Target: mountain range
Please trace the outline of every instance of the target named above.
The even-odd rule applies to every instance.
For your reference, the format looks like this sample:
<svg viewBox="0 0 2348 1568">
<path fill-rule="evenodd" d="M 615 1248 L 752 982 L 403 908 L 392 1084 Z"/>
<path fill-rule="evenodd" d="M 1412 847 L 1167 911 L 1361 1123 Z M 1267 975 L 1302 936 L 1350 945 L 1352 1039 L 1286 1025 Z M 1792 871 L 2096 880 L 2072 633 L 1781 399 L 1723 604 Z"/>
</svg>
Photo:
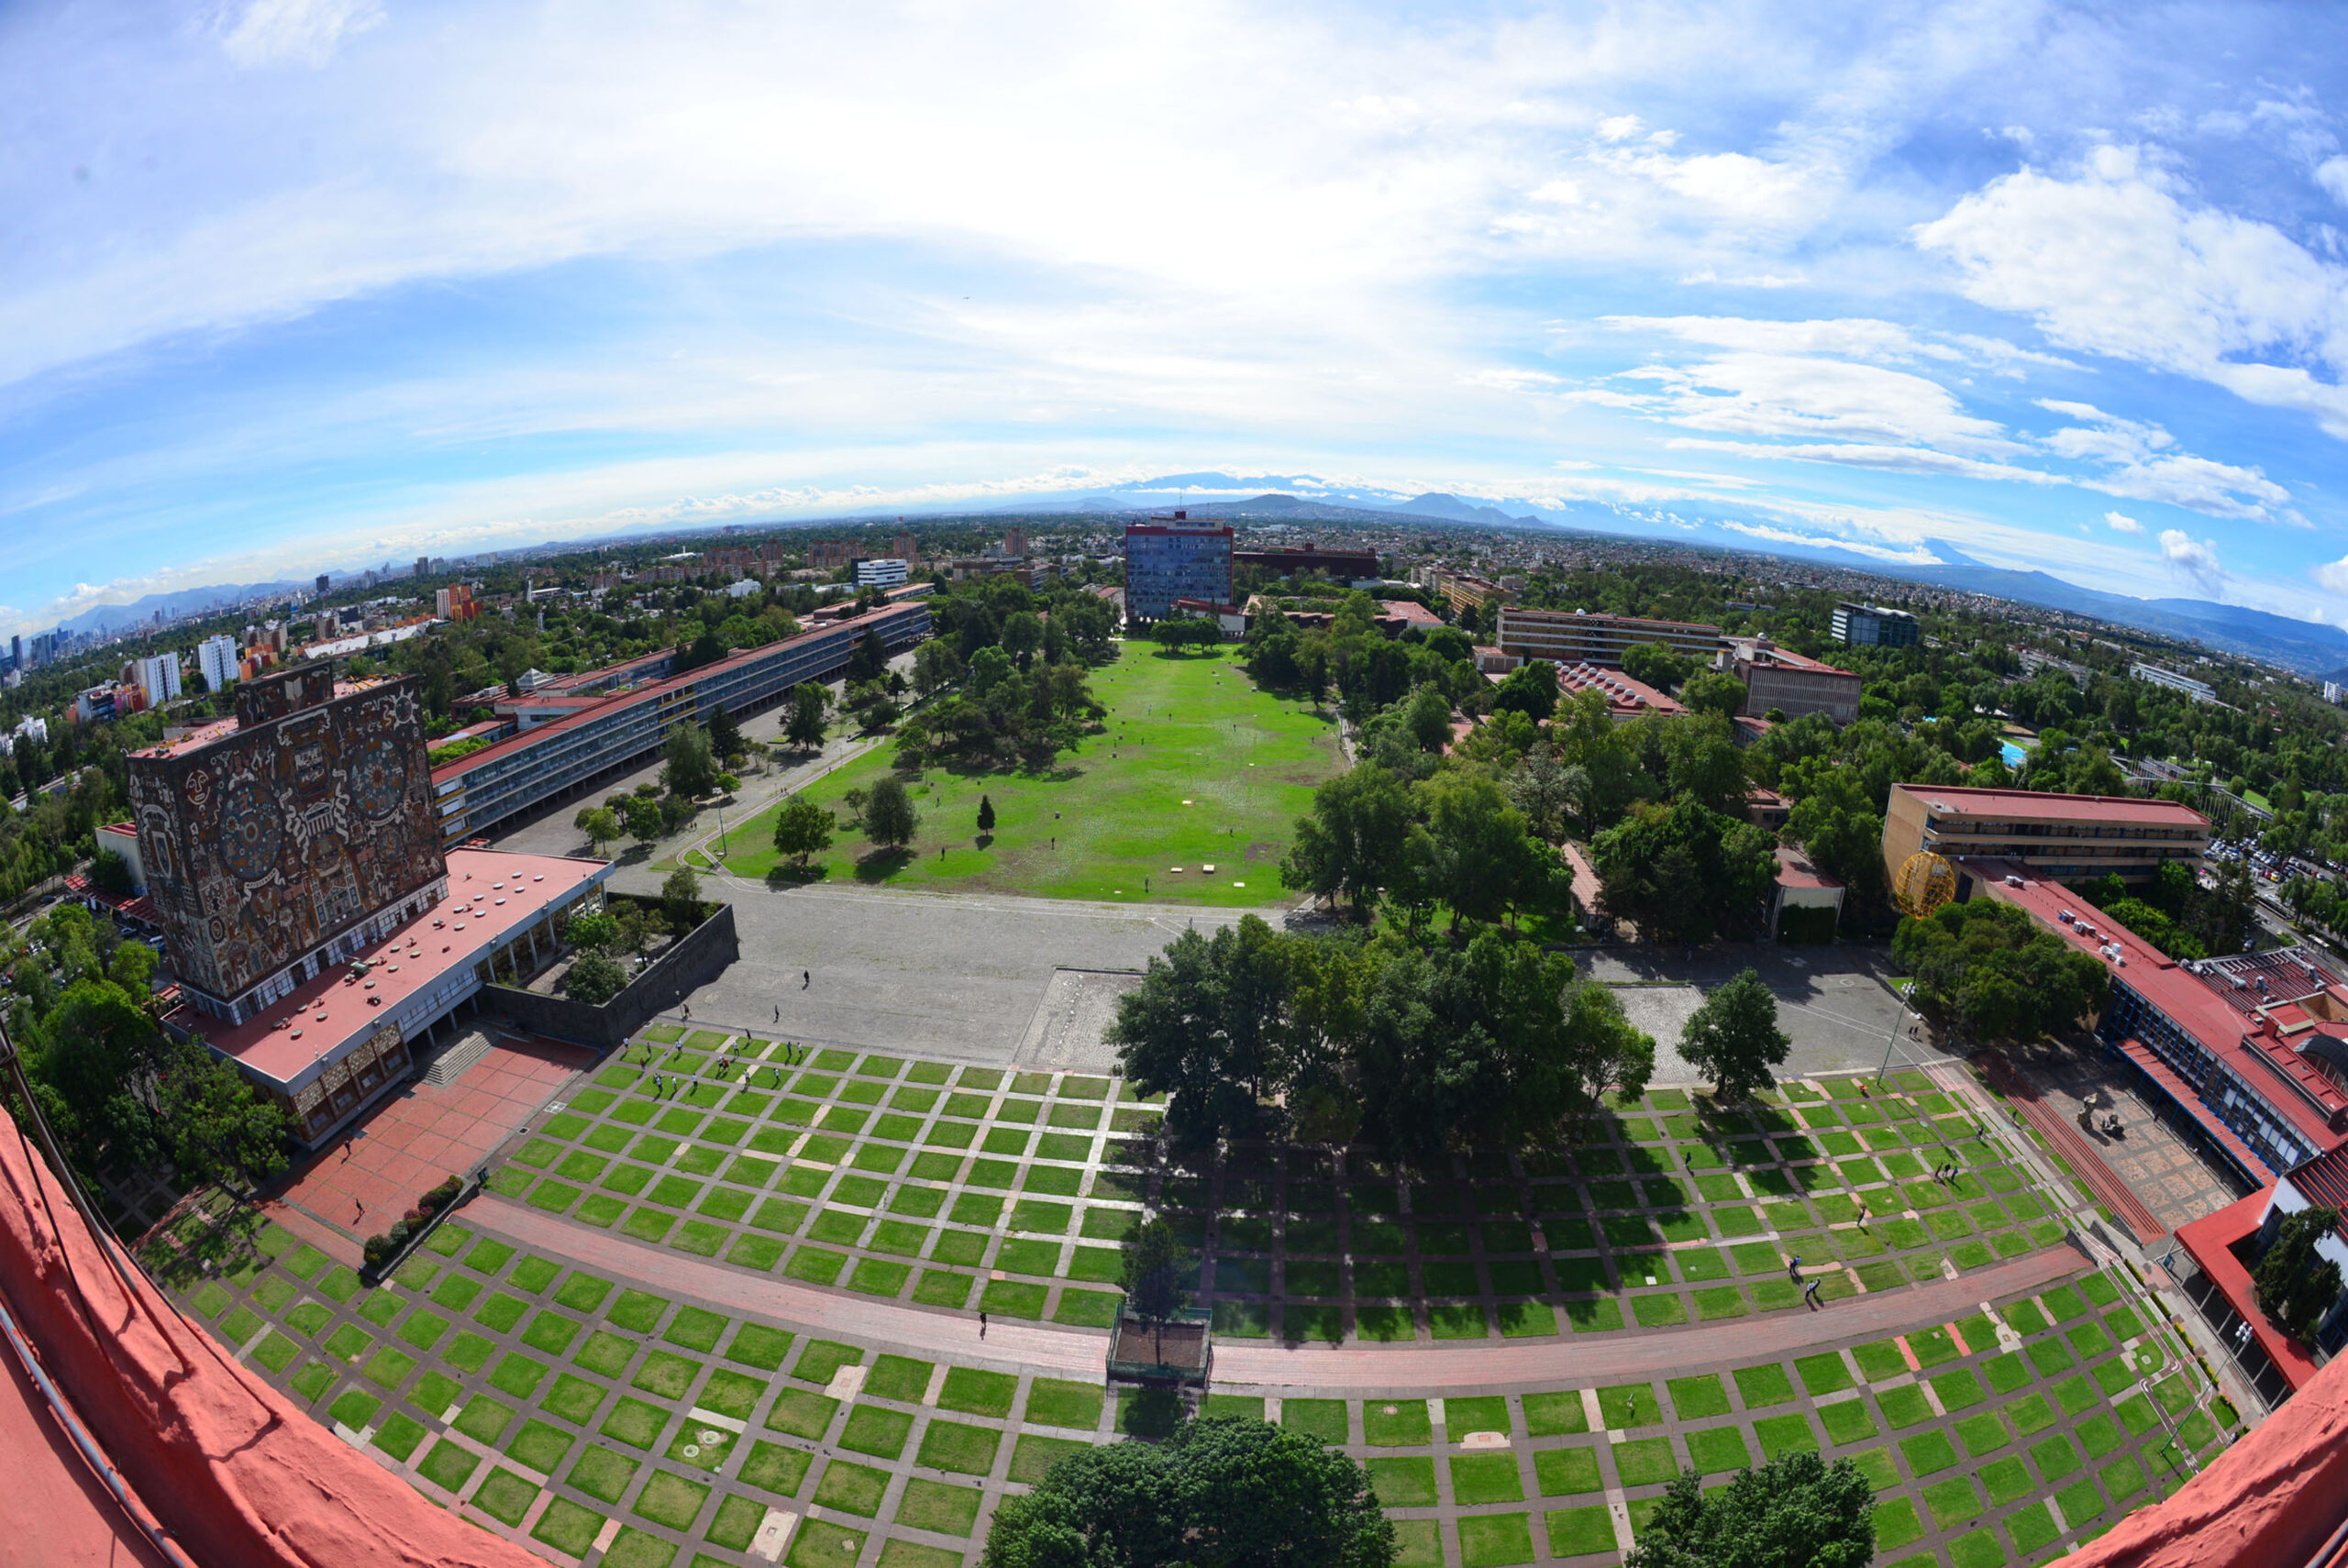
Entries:
<svg viewBox="0 0 2348 1568">
<path fill-rule="evenodd" d="M 1479 501 L 1435 491 L 1412 496 L 1300 474 L 1252 474 L 1200 471 L 1162 476 L 1129 485 L 998 501 L 990 511 L 1024 513 L 1129 513 L 1186 509 L 1201 514 L 1258 522 L 1370 526 L 1419 522 L 1510 532 L 1598 535 L 1779 558 L 1998 597 L 2201 643 L 2217 650 L 2267 661 L 2321 680 L 2348 671 L 2348 631 L 2239 606 L 2187 598 L 2140 599 L 2082 587 L 2043 571 L 2003 569 L 1977 561 L 1946 540 L 1929 540 L 1908 559 L 1893 558 L 1833 543 L 1791 544 L 1755 536 L 1749 519 L 1729 505 L 1638 508 L 1598 502 Z M 166 617 L 299 588 L 300 582 L 284 581 L 193 588 L 143 597 L 128 605 L 99 605 L 63 623 L 72 632 L 109 632 L 151 619 L 160 608 Z M 829 514 L 739 525 L 797 526 L 884 519 Z M 579 548 L 600 541 L 573 539 L 510 554 Z M 965 513 L 968 508 L 941 503 L 918 509 L 926 513 Z M 648 529 L 599 542 L 643 537 Z"/>
</svg>

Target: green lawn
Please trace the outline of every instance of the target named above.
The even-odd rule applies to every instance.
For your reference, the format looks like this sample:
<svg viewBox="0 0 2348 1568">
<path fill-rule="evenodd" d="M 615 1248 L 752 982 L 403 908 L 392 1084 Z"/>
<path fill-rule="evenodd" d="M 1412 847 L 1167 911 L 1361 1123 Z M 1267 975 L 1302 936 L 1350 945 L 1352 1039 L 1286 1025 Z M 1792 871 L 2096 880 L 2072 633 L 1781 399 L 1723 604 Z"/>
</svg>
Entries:
<svg viewBox="0 0 2348 1568">
<path fill-rule="evenodd" d="M 821 865 L 830 878 L 1113 900 L 1148 900 L 1246 907 L 1271 903 L 1282 896 L 1276 867 L 1314 786 L 1338 770 L 1335 726 L 1303 703 L 1257 691 L 1232 652 L 1168 657 L 1142 645 L 1129 645 L 1115 662 L 1091 674 L 1092 692 L 1109 710 L 1108 731 L 1060 757 L 1053 773 L 925 771 L 914 792 L 921 829 L 908 853 L 858 864 L 872 847 L 858 833 L 843 832 Z M 776 806 L 728 832 L 726 865 L 737 876 L 766 878 L 781 862 L 770 843 Z M 842 796 L 887 774 L 894 745 L 888 744 L 808 788 L 806 797 L 849 819 Z M 988 847 L 979 848 L 975 816 L 981 793 L 991 799 L 998 820 Z"/>
</svg>

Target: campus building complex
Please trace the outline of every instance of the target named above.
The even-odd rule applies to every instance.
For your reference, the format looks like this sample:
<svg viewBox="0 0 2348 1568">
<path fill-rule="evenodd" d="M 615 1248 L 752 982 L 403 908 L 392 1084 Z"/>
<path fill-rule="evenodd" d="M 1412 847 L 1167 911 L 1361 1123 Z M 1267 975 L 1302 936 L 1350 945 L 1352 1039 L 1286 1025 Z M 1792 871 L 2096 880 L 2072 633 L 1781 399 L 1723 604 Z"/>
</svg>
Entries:
<svg viewBox="0 0 2348 1568">
<path fill-rule="evenodd" d="M 2110 873 L 2129 881 L 2150 878 L 2163 862 L 2176 861 L 2197 869 L 2210 844 L 2210 820 L 2188 807 L 2167 801 L 1896 783 L 1891 790 L 1881 842 L 1887 872 L 1893 878 L 1909 856 L 1927 849 L 1949 857 L 2006 857 L 2020 861 L 2043 877 L 2065 882 L 2085 881 Z"/>
<path fill-rule="evenodd" d="M 497 705 L 518 724 L 520 733 L 432 771 L 429 790 L 440 845 L 454 845 L 525 813 L 588 790 L 621 770 L 640 766 L 658 754 L 670 732 L 722 705 L 737 719 L 771 703 L 803 682 L 827 679 L 845 669 L 858 642 L 871 633 L 890 655 L 909 648 L 930 635 L 931 609 L 919 598 L 901 589 L 882 609 L 842 618 L 766 646 L 743 650 L 715 663 L 671 676 L 672 650 L 557 680 L 524 698 Z"/>
<path fill-rule="evenodd" d="M 2180 1248 L 2163 1261 L 2204 1313 L 2254 1366 L 2261 1392 L 2272 1401 L 2307 1386 L 2319 1369 L 2314 1352 L 2285 1332 L 2254 1301 L 2250 1272 L 2287 1215 L 2314 1205 L 2348 1209 L 2348 983 L 2329 958 L 2306 945 L 2201 960 L 2173 960 L 2073 892 L 2016 861 L 1961 861 L 1967 890 L 2022 908 L 2044 929 L 2100 957 L 2110 973 L 2110 994 L 2094 1027 L 2098 1043 L 2209 1165 L 2230 1175 L 2242 1199 L 2177 1231 Z M 2335 1354 L 2348 1341 L 2348 1295 L 2320 1317 L 2314 1350 Z M 2319 1253 L 2348 1265 L 2348 1239 L 2334 1233 L 2320 1243 Z"/>
<path fill-rule="evenodd" d="M 1716 626 L 1575 611 L 1532 610 L 1505 605 L 1499 610 L 1492 637 L 1501 651 L 1519 660 L 1541 659 L 1562 666 L 1584 663 L 1619 668 L 1624 651 L 1636 643 L 1656 643 L 1676 655 L 1711 664 L 1721 646 L 1721 632 Z"/>
<path fill-rule="evenodd" d="M 1233 529 L 1221 524 L 1191 522 L 1180 511 L 1171 517 L 1127 526 L 1124 532 L 1126 614 L 1130 620 L 1146 623 L 1167 619 L 1178 600 L 1193 599 L 1222 606 L 1232 602 Z"/>
<path fill-rule="evenodd" d="M 1728 668 L 1746 687 L 1740 714 L 1759 719 L 1777 712 L 1789 720 L 1822 712 L 1839 726 L 1856 720 L 1863 684 L 1863 677 L 1777 646 L 1768 636 L 1732 639 L 1725 657 Z"/>
</svg>

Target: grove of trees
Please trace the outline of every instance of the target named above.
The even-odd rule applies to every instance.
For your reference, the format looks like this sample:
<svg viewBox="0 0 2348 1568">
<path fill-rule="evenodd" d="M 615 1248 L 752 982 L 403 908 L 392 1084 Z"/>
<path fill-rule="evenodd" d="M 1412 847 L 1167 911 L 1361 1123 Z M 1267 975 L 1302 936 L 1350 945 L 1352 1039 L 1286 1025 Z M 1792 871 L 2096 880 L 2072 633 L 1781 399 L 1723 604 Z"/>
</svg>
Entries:
<svg viewBox="0 0 2348 1568">
<path fill-rule="evenodd" d="M 1228 1137 L 1293 1135 L 1315 1140 L 1368 1137 L 1394 1157 L 1419 1162 L 1469 1144 L 1510 1143 L 1545 1133 L 1611 1092 L 1637 1096 L 1654 1069 L 1654 1040 L 1630 1026 L 1610 989 L 1577 979 L 1571 960 L 1486 929 L 1463 944 L 1417 941 L 1400 932 L 1311 936 L 1279 933 L 1253 914 L 1211 936 L 1187 931 L 1152 961 L 1141 985 L 1123 998 L 1107 1036 L 1138 1092 L 1168 1095 L 1163 1127 L 1177 1151 L 1200 1152 Z"/>
</svg>

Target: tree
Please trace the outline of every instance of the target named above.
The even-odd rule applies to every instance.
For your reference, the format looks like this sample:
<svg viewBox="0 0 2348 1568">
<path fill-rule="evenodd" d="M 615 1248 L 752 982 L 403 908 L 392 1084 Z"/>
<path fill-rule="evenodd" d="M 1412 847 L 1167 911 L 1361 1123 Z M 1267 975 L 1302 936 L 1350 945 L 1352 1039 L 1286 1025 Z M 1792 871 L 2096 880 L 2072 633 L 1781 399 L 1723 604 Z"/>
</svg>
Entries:
<svg viewBox="0 0 2348 1568">
<path fill-rule="evenodd" d="M 685 723 L 671 731 L 665 744 L 662 782 L 670 794 L 687 801 L 714 792 L 718 775 L 708 733 L 699 724 Z"/>
<path fill-rule="evenodd" d="M 850 684 L 877 679 L 882 676 L 887 667 L 887 652 L 876 628 L 868 627 L 855 646 L 846 673 L 846 679 Z"/>
<path fill-rule="evenodd" d="M 1282 885 L 1328 898 L 1344 898 L 1357 919 L 1368 919 L 1390 874 L 1398 870 L 1412 813 L 1410 797 L 1400 782 L 1373 764 L 1361 764 L 1316 788 L 1311 814 L 1297 820 L 1294 842 L 1280 864 Z"/>
<path fill-rule="evenodd" d="M 190 1183 L 225 1183 L 232 1176 L 242 1176 L 246 1185 L 256 1185 L 282 1171 L 287 1164 L 285 1143 L 292 1128 L 292 1119 L 273 1103 L 256 1095 L 232 1065 L 191 1038 L 166 1044 L 156 1079 L 157 1110 L 163 1142 L 182 1180 Z"/>
<path fill-rule="evenodd" d="M 794 795 L 785 801 L 778 814 L 773 834 L 773 845 L 779 853 L 795 856 L 802 870 L 805 868 L 812 855 L 830 847 L 837 825 L 833 812 L 814 803 L 803 795 Z"/>
<path fill-rule="evenodd" d="M 593 1006 L 602 1006 L 626 987 L 628 979 L 618 963 L 599 950 L 585 950 L 575 956 L 565 977 L 565 989 L 569 999 Z"/>
<path fill-rule="evenodd" d="M 1828 1464 L 1816 1452 L 1797 1452 L 1770 1461 L 1757 1470 L 1744 1468 L 1725 1485 L 1707 1490 L 1696 1472 L 1680 1472 L 1658 1503 L 1625 1561 L 1625 1568 L 1866 1568 L 1876 1552 L 1874 1493 L 1864 1473 L 1848 1458 Z"/>
<path fill-rule="evenodd" d="M 109 849 L 101 848 L 92 859 L 91 881 L 102 890 L 120 896 L 129 894 L 134 887 L 128 862 L 121 856 Z"/>
<path fill-rule="evenodd" d="M 722 702 L 712 707 L 705 720 L 710 747 L 717 757 L 730 763 L 747 755 L 747 745 L 743 732 Z"/>
<path fill-rule="evenodd" d="M 996 824 L 997 817 L 990 797 L 982 793 L 976 819 L 976 824 L 980 834 L 991 834 Z"/>
<path fill-rule="evenodd" d="M 1248 1417 L 1217 1416 L 1183 1423 L 1157 1444 L 1130 1441 L 1081 1450 L 1059 1459 L 1029 1495 L 1005 1500 L 997 1511 L 981 1557 L 985 1568 L 1391 1568 L 1397 1539 L 1360 1463 L 1307 1435 Z"/>
<path fill-rule="evenodd" d="M 1448 745 L 1452 736 L 1453 708 L 1450 700 L 1433 683 L 1419 686 L 1412 693 L 1401 717 L 1420 751 L 1439 755 Z"/>
<path fill-rule="evenodd" d="M 1623 650 L 1619 664 L 1624 675 L 1661 692 L 1668 692 L 1688 679 L 1690 674 L 1690 665 L 1660 643 L 1648 641 L 1631 644 Z"/>
<path fill-rule="evenodd" d="M 1162 1347 L 1162 1327 L 1189 1298 L 1181 1281 L 1191 1262 L 1169 1225 L 1161 1218 L 1142 1222 L 1122 1244 L 1121 1288 L 1126 1296 L 1126 1309 L 1134 1317 L 1151 1326 Z"/>
<path fill-rule="evenodd" d="M 1165 1128 L 1174 1148 L 1187 1152 L 1211 1150 L 1221 1138 L 1255 1135 L 1264 1119 L 1263 1106 L 1285 1082 L 1284 1017 L 1290 988 L 1288 942 L 1252 913 L 1209 938 L 1193 930 L 1184 932 L 1150 963 L 1140 985 L 1119 999 L 1117 1015 L 1103 1037 L 1117 1048 L 1124 1073 L 1142 1095 L 1168 1094 Z"/>
<path fill-rule="evenodd" d="M 680 646 L 673 655 L 670 664 L 670 675 L 681 674 L 718 662 L 725 657 L 728 650 L 716 634 L 704 626 L 689 645 Z"/>
<path fill-rule="evenodd" d="M 950 643 L 939 638 L 933 638 L 916 647 L 914 658 L 914 683 L 916 690 L 925 699 L 952 683 L 961 676 L 961 663 Z"/>
<path fill-rule="evenodd" d="M 606 806 L 590 806 L 581 809 L 574 817 L 574 825 L 589 841 L 592 853 L 599 856 L 604 845 L 621 836 L 625 827 L 619 813 Z"/>
<path fill-rule="evenodd" d="M 1001 646 L 1012 655 L 1022 671 L 1028 670 L 1044 640 L 1043 623 L 1035 613 L 1022 611 L 1004 618 L 1001 634 Z"/>
<path fill-rule="evenodd" d="M 703 915 L 698 878 L 691 868 L 681 867 L 665 879 L 661 890 L 662 912 L 675 935 L 681 937 L 700 923 Z"/>
<path fill-rule="evenodd" d="M 582 951 L 609 952 L 619 944 L 621 934 L 618 922 L 608 911 L 591 910 L 570 915 L 564 928 L 564 938 L 574 947 Z"/>
<path fill-rule="evenodd" d="M 1635 809 L 1626 820 L 1593 839 L 1590 856 L 1603 884 L 1600 900 L 1604 913 L 1634 922 L 1647 937 L 1692 944 L 1710 941 L 1721 930 L 1746 924 L 1775 874 L 1774 846 L 1767 834 L 1748 823 L 1733 820 L 1692 801 Z"/>
<path fill-rule="evenodd" d="M 632 795 L 626 798 L 624 808 L 627 832 L 630 837 L 639 844 L 648 845 L 659 838 L 665 824 L 657 799 L 640 795 Z"/>
<path fill-rule="evenodd" d="M 2100 959 L 2043 930 L 2023 910 L 1978 899 L 1947 906 L 1928 921 L 1902 920 L 1893 938 L 1893 961 L 1916 977 L 1910 1001 L 1923 1015 L 1960 1024 L 1978 1040 L 2028 1040 L 2066 1029 L 2104 1003 L 2111 974 Z"/>
<path fill-rule="evenodd" d="M 885 776 L 872 786 L 862 811 L 864 834 L 874 844 L 884 848 L 899 848 L 910 843 L 918 832 L 919 815 L 903 783 L 892 776 Z"/>
<path fill-rule="evenodd" d="M 1756 1089 L 1775 1085 L 1772 1068 L 1785 1061 L 1791 1040 L 1778 1026 L 1776 998 L 1751 967 L 1711 992 L 1691 1014 L 1684 1027 L 1678 1048 L 1681 1057 L 1714 1082 L 1716 1100 L 1729 1104 L 1744 1103 Z"/>
<path fill-rule="evenodd" d="M 1746 693 L 1744 685 L 1733 675 L 1721 671 L 1706 671 L 1688 679 L 1680 694 L 1681 702 L 1692 712 L 1727 717 L 1733 716 L 1743 707 Z"/>
<path fill-rule="evenodd" d="M 1523 816 L 1510 805 L 1499 784 L 1484 775 L 1445 771 L 1419 786 L 1418 793 L 1426 809 L 1428 846 L 1434 852 L 1425 870 L 1432 893 L 1450 906 L 1455 934 L 1463 917 L 1492 922 L 1545 887 L 1556 858 L 1528 834 Z"/>
<path fill-rule="evenodd" d="M 2339 1213 L 2331 1208 L 2312 1207 L 2282 1218 L 2271 1241 L 2253 1271 L 2254 1292 L 2259 1306 L 2299 1340 L 2312 1343 L 2318 1328 L 2342 1295 L 2342 1278 L 2338 1264 L 2318 1254 L 2317 1244 L 2338 1227 Z"/>
<path fill-rule="evenodd" d="M 1508 778 L 1506 787 L 1511 802 L 1523 814 L 1529 827 L 1544 840 L 1554 842 L 1562 835 L 1567 819 L 1579 815 L 1590 786 L 1586 768 L 1560 765 L 1547 750 L 1537 749 L 1526 754 Z"/>
<path fill-rule="evenodd" d="M 795 748 L 804 751 L 819 750 L 825 739 L 826 715 L 831 701 L 828 690 L 818 682 L 802 682 L 791 693 L 791 707 L 784 732 L 786 740 Z"/>
<path fill-rule="evenodd" d="M 1509 673 L 1495 691 L 1491 701 L 1494 711 L 1516 711 L 1537 722 L 1548 719 L 1556 709 L 1558 691 L 1556 668 L 1545 660 L 1533 659 Z"/>
</svg>

